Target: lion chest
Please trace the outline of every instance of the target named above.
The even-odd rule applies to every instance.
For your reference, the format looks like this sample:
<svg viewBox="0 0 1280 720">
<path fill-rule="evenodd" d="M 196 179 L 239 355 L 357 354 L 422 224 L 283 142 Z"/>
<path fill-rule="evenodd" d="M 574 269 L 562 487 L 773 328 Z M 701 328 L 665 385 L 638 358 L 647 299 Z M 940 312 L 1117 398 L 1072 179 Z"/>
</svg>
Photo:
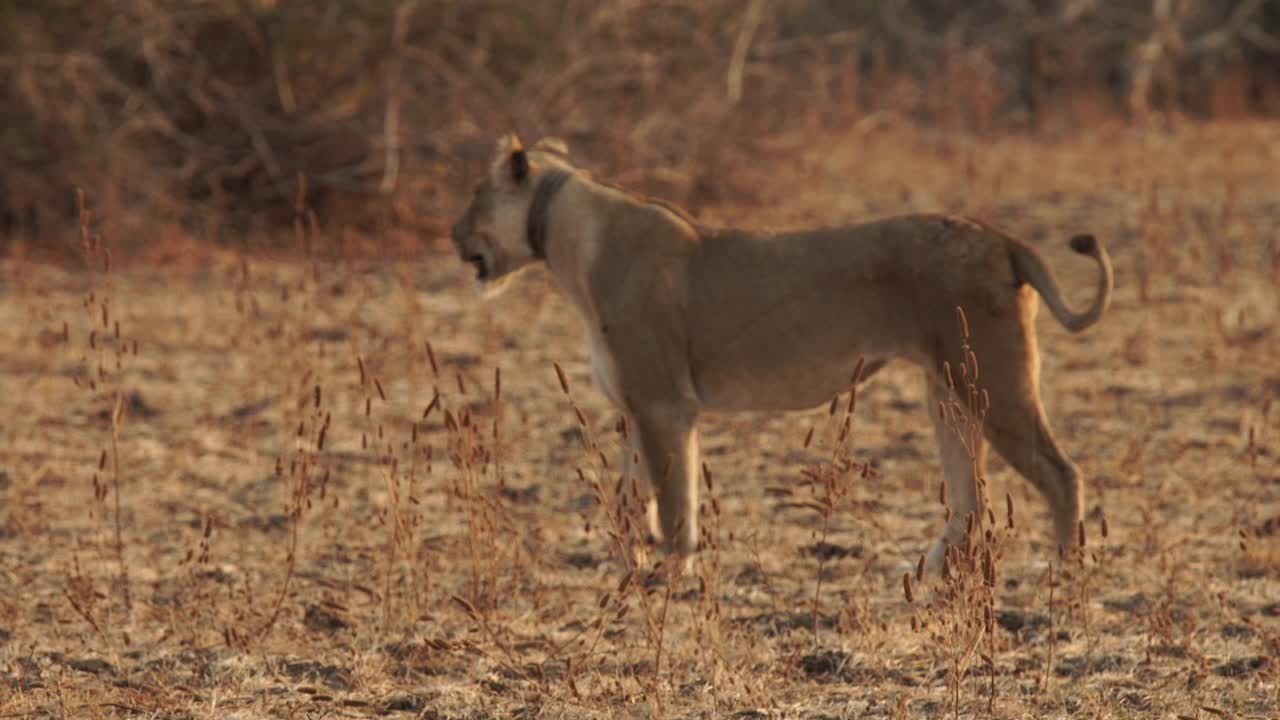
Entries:
<svg viewBox="0 0 1280 720">
<path fill-rule="evenodd" d="M 623 396 L 618 379 L 617 368 L 601 330 L 596 324 L 587 323 L 593 379 L 596 385 L 617 408 L 623 408 Z"/>
</svg>

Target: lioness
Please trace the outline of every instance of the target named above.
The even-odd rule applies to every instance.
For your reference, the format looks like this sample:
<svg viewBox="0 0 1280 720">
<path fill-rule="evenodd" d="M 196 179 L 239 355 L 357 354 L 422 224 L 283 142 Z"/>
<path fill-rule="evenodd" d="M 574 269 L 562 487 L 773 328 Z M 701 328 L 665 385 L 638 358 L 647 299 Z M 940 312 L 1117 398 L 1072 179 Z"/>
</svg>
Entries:
<svg viewBox="0 0 1280 720">
<path fill-rule="evenodd" d="M 936 215 L 909 215 L 836 228 L 774 233 L 704 226 L 673 207 L 600 182 L 570 164 L 562 141 L 544 139 L 526 151 L 514 134 L 500 140 L 497 155 L 451 235 L 462 260 L 474 265 L 480 285 L 495 288 L 522 269 L 543 261 L 587 324 L 595 382 L 629 422 L 630 456 L 641 457 L 639 473 L 657 493 L 655 535 L 685 559 L 696 551 L 699 452 L 696 419 L 702 410 L 793 410 L 814 407 L 846 389 L 861 357 L 875 370 L 890 359 L 903 358 L 923 368 L 928 381 L 928 404 L 940 450 L 951 519 L 928 553 L 928 565 L 937 567 L 948 543 L 961 542 L 978 503 L 974 472 L 986 458 L 986 444 L 979 438 L 976 461 L 935 409 L 949 395 L 944 364 L 964 361 L 956 308 L 963 307 L 989 401 L 984 427 L 986 440 L 1045 496 L 1052 510 L 1057 544 L 1073 547 L 1082 513 L 1082 475 L 1053 438 L 1039 396 L 1039 361 L 1034 331 L 1038 291 L 1060 323 L 1073 332 L 1089 327 L 1103 315 L 1112 294 L 1113 271 L 1106 251 L 1091 235 L 1074 236 L 1070 247 L 1098 263 L 1097 293 L 1089 309 L 1079 314 L 1068 309 L 1049 267 L 1031 246 L 972 220 Z"/>
</svg>

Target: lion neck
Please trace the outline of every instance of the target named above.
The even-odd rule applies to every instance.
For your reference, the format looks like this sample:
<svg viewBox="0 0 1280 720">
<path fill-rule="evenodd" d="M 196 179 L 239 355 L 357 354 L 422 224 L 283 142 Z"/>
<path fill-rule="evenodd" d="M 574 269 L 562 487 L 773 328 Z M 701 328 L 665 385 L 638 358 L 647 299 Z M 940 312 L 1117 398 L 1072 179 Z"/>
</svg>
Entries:
<svg viewBox="0 0 1280 720">
<path fill-rule="evenodd" d="M 589 286 L 592 269 L 606 244 L 602 229 L 619 206 L 618 190 L 599 185 L 589 175 L 567 167 L 560 178 L 548 177 L 552 170 L 540 175 L 535 193 L 546 197 L 546 207 L 536 202 L 531 205 L 530 218 L 538 223 L 543 236 L 531 235 L 541 245 L 531 246 L 544 262 L 554 281 L 583 315 L 589 318 L 593 303 Z M 544 188 L 541 184 L 545 177 L 549 185 Z"/>
<path fill-rule="evenodd" d="M 570 177 L 570 173 L 560 168 L 552 168 L 543 173 L 537 181 L 526 222 L 527 241 L 534 258 L 546 261 L 546 249 L 549 220 L 549 211 L 551 202 Z"/>
</svg>

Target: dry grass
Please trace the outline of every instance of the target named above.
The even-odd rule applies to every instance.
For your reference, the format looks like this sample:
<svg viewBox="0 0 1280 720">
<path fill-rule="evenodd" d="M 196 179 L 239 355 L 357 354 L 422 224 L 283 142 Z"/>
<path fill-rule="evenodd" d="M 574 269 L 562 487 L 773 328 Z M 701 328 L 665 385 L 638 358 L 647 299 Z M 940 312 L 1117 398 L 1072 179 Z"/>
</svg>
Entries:
<svg viewBox="0 0 1280 720">
<path fill-rule="evenodd" d="M 706 216 L 762 224 L 835 222 L 912 209 L 972 210 L 1040 245 L 1078 301 L 1092 292 L 1092 268 L 1064 248 L 1071 233 L 1091 231 L 1108 243 L 1117 264 L 1117 297 L 1100 327 L 1076 337 L 1041 319 L 1046 401 L 1058 435 L 1089 476 L 1085 553 L 1059 560 L 1051 549 L 1043 502 L 998 460 L 984 482 L 994 511 L 974 524 L 992 540 L 952 559 L 950 582 L 903 580 L 940 527 L 939 468 L 915 371 L 897 366 L 882 371 L 856 398 L 804 413 L 709 417 L 704 424 L 706 550 L 694 574 L 668 585 L 639 556 L 638 499 L 617 459 L 621 426 L 590 383 L 579 323 L 540 274 L 491 304 L 474 299 L 466 269 L 442 249 L 413 264 L 285 261 L 212 252 L 186 265 L 111 267 L 90 226 L 85 237 L 87 270 L 68 272 L 11 258 L 0 269 L 0 398 L 0 716 L 5 717 L 788 717 L 1090 716 L 1271 717 L 1280 711 L 1280 239 L 1276 234 L 1280 128 L 1274 124 L 1189 126 L 1166 131 L 1103 130 L 1049 143 L 1011 136 L 981 141 L 886 123 L 803 143 L 788 162 L 750 172 L 762 189 L 792 196 L 755 207 L 711 207 Z M 957 403 L 979 396 L 957 376 Z"/>
</svg>

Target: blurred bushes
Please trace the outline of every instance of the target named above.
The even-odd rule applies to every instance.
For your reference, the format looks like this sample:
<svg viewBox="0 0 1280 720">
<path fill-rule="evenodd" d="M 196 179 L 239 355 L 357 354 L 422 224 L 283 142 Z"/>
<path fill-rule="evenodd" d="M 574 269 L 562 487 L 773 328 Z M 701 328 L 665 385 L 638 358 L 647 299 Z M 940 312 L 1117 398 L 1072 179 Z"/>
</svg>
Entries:
<svg viewBox="0 0 1280 720">
<path fill-rule="evenodd" d="M 778 132 L 840 126 L 877 111 L 978 133 L 1006 127 L 1062 128 L 1107 118 L 1146 120 L 1167 113 L 1275 113 L 1280 107 L 1280 0 L 903 0 L 895 2 L 708 0 L 6 0 L 0 7 L 0 234 L 46 237 L 74 219 L 74 187 L 85 187 L 97 212 L 144 235 L 149 223 L 170 223 L 202 237 L 229 238 L 291 222 L 299 195 L 327 221 L 378 228 L 395 223 L 426 234 L 441 233 L 464 182 L 484 164 L 497 134 L 512 128 L 528 135 L 559 134 L 601 171 L 674 199 L 694 204 L 750 191 L 737 169 Z"/>
</svg>

